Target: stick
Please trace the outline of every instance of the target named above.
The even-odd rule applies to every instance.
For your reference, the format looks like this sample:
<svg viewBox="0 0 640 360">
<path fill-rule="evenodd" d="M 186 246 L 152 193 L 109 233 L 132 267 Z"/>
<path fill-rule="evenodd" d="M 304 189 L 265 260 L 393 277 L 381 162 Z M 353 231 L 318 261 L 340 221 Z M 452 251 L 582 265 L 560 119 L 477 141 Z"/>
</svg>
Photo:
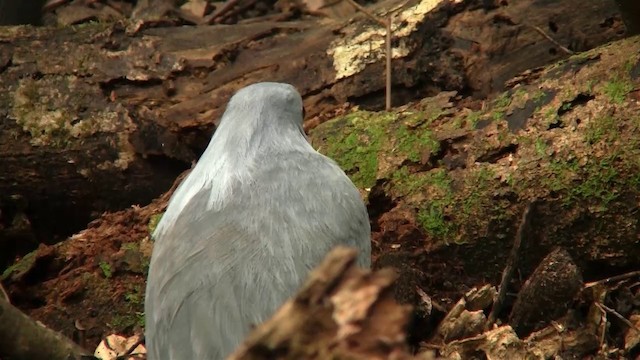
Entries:
<svg viewBox="0 0 640 360">
<path fill-rule="evenodd" d="M 492 309 L 488 317 L 485 327 L 488 330 L 494 323 L 503 306 L 506 297 L 508 285 L 512 279 L 519 255 L 522 244 L 523 233 L 530 233 L 530 225 L 533 206 L 537 199 L 533 199 L 528 205 L 524 212 L 514 240 L 514 244 L 511 251 L 502 275 L 499 291 L 496 295 Z"/>
<path fill-rule="evenodd" d="M 547 34 L 539 27 L 534 25 L 527 25 L 530 27 L 535 30 L 548 40 L 561 49 L 564 53 L 571 55 L 575 53 L 571 50 L 562 45 L 552 38 Z"/>
<path fill-rule="evenodd" d="M 391 45 L 392 38 L 391 34 L 392 17 L 391 13 L 386 20 L 384 20 L 376 16 L 368 10 L 353 0 L 345 0 L 357 9 L 386 29 L 386 33 L 385 50 L 386 54 L 385 83 L 385 111 L 391 111 L 391 78 L 392 74 L 391 67 L 392 54 Z"/>
</svg>

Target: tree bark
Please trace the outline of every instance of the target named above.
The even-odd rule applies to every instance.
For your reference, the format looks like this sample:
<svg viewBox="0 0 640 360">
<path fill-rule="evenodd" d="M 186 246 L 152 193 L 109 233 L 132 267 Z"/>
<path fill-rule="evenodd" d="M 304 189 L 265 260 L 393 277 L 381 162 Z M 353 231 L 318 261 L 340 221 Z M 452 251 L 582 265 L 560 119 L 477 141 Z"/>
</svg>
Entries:
<svg viewBox="0 0 640 360">
<path fill-rule="evenodd" d="M 302 92 L 309 117 L 308 128 L 317 125 L 323 118 L 349 103 L 381 109 L 384 84 L 384 30 L 361 13 L 351 22 L 312 19 L 286 23 L 261 22 L 228 26 L 158 28 L 145 30 L 146 23 L 91 24 L 61 28 L 14 28 L 0 34 L 0 140 L 0 206 L 4 228 L 8 228 L 18 212 L 16 202 L 26 204 L 23 212 L 39 240 L 75 232 L 101 212 L 147 203 L 169 187 L 174 178 L 203 152 L 218 118 L 232 92 L 247 84 L 264 80 L 291 82 Z M 466 91 L 481 97 L 502 88 L 505 80 L 524 70 L 534 68 L 566 56 L 556 43 L 579 51 L 620 37 L 623 31 L 613 0 L 584 2 L 575 0 L 542 5 L 532 0 L 524 0 L 508 5 L 490 5 L 483 1 L 447 2 L 384 0 L 370 9 L 381 16 L 401 4 L 394 16 L 393 41 L 393 103 L 397 105 L 446 89 Z M 546 31 L 555 44 L 540 34 Z M 518 16 L 526 11 L 526 20 Z"/>
</svg>

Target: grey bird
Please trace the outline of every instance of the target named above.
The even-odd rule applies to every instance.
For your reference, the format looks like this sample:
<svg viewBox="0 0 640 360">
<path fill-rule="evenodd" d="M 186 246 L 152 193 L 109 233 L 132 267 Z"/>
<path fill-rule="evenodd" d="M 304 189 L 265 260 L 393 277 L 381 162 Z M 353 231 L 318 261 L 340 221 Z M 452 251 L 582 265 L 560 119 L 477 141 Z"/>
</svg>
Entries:
<svg viewBox="0 0 640 360">
<path fill-rule="evenodd" d="M 242 341 L 252 327 L 268 319 L 287 298 L 293 295 L 308 274 L 334 246 L 345 245 L 359 249 L 358 265 L 370 267 L 370 226 L 366 208 L 356 187 L 334 161 L 314 150 L 303 131 L 303 101 L 297 90 L 289 84 L 265 82 L 244 87 L 232 97 L 207 148 L 191 172 L 174 193 L 153 235 L 155 242 L 149 270 L 145 304 L 147 352 L 149 360 L 217 360 L 229 355 Z"/>
</svg>

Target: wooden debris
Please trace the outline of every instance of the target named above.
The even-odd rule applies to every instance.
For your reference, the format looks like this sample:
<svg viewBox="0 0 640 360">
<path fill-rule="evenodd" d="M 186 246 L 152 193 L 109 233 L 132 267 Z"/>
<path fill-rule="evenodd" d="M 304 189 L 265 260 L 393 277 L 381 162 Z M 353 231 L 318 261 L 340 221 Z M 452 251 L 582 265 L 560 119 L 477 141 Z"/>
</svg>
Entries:
<svg viewBox="0 0 640 360">
<path fill-rule="evenodd" d="M 320 266 L 313 271 L 305 284 L 294 298 L 285 303 L 272 318 L 254 330 L 244 343 L 229 359 L 233 360 L 244 359 L 331 359 L 408 359 L 405 331 L 411 307 L 399 305 L 394 301 L 391 285 L 396 277 L 393 271 L 386 269 L 371 272 L 357 268 L 355 264 L 356 250 L 344 248 L 336 248 L 328 255 Z"/>
</svg>

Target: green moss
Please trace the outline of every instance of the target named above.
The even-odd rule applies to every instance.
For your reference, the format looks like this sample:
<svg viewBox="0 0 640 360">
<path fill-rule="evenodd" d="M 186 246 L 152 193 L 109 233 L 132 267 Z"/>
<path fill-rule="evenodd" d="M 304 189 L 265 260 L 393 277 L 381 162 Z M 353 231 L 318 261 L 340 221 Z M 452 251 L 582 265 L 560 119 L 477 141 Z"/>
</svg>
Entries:
<svg viewBox="0 0 640 360">
<path fill-rule="evenodd" d="M 136 315 L 137 325 L 142 328 L 146 327 L 145 326 L 145 313 L 143 312 L 136 312 L 135 315 Z"/>
<path fill-rule="evenodd" d="M 613 102 L 617 104 L 621 104 L 626 100 L 626 96 L 633 88 L 633 84 L 626 80 L 621 79 L 617 75 L 616 77 L 604 84 L 603 93 Z"/>
<path fill-rule="evenodd" d="M 441 203 L 433 203 L 424 208 L 419 210 L 417 216 L 418 221 L 424 230 L 433 237 L 440 238 L 446 243 L 448 243 L 448 236 L 451 234 L 453 226 L 445 217 L 444 210 Z"/>
<path fill-rule="evenodd" d="M 392 183 L 394 187 L 398 192 L 406 195 L 410 195 L 415 193 L 421 190 L 426 184 L 428 180 L 424 173 L 420 173 L 412 174 L 406 166 L 403 166 L 392 173 Z"/>
<path fill-rule="evenodd" d="M 127 251 L 137 251 L 139 250 L 139 246 L 138 243 L 132 242 L 128 242 L 130 243 L 124 243 L 121 245 L 121 249 Z"/>
<path fill-rule="evenodd" d="M 378 164 L 378 156 L 382 145 L 382 141 L 385 137 L 385 132 L 390 123 L 397 119 L 397 115 L 392 113 L 374 113 L 363 111 L 358 111 L 322 125 L 326 133 L 325 146 L 318 149 L 336 161 L 358 187 L 363 188 L 369 188 L 373 186 L 377 178 Z"/>
<path fill-rule="evenodd" d="M 596 203 L 601 211 L 605 210 L 611 201 L 615 200 L 619 195 L 618 188 L 624 189 L 621 183 L 618 171 L 614 165 L 616 159 L 614 156 L 589 163 L 583 167 L 584 176 L 580 176 L 581 181 L 569 188 L 566 204 L 574 200 L 585 200 Z"/>
<path fill-rule="evenodd" d="M 508 92 L 503 92 L 499 97 L 494 100 L 493 105 L 494 108 L 499 108 L 503 109 L 507 107 L 511 104 L 511 99 L 512 99 Z"/>
<path fill-rule="evenodd" d="M 142 273 L 145 277 L 148 275 L 150 264 L 150 257 L 143 256 L 141 261 Z"/>
<path fill-rule="evenodd" d="M 478 122 L 480 121 L 481 117 L 481 113 L 479 112 L 472 112 L 468 114 L 466 120 L 471 128 L 476 128 Z"/>
<path fill-rule="evenodd" d="M 548 148 L 548 145 L 544 139 L 540 138 L 536 138 L 535 143 L 534 141 L 536 153 L 540 156 L 542 157 L 546 156 L 546 152 Z"/>
<path fill-rule="evenodd" d="M 124 298 L 124 307 L 120 309 L 118 313 L 114 315 L 109 324 L 109 326 L 120 331 L 123 331 L 137 326 L 144 327 L 144 312 L 142 311 L 144 308 L 144 286 L 139 284 L 134 284 L 129 286 L 123 296 Z"/>
<path fill-rule="evenodd" d="M 165 213 L 158 213 L 160 214 L 155 214 L 151 216 L 148 223 L 148 227 L 149 235 L 152 235 L 155 231 L 159 222 L 164 214 Z"/>
<path fill-rule="evenodd" d="M 65 125 L 72 120 L 62 106 L 56 106 L 62 96 L 57 90 L 32 79 L 24 79 L 20 81 L 19 86 L 14 95 L 14 103 L 12 109 L 11 115 L 26 133 L 27 131 L 39 146 L 54 138 L 56 139 L 63 138 L 67 135 Z"/>
<path fill-rule="evenodd" d="M 465 179 L 465 188 L 470 191 L 465 195 L 462 206 L 463 212 L 465 215 L 478 214 L 483 212 L 477 212 L 477 211 L 483 200 L 488 198 L 486 192 L 489 187 L 491 180 L 495 177 L 495 173 L 485 165 L 482 165 Z"/>
<path fill-rule="evenodd" d="M 30 269 L 31 269 L 36 259 L 37 250 L 31 252 L 27 254 L 21 259 L 6 269 L 3 273 L 1 278 L 3 281 L 13 276 L 19 277 Z"/>
<path fill-rule="evenodd" d="M 562 192 L 566 190 L 574 178 L 579 167 L 577 160 L 573 157 L 571 160 L 559 159 L 553 159 L 548 163 L 546 176 L 541 176 L 540 180 L 544 188 L 548 189 L 555 192 Z"/>
<path fill-rule="evenodd" d="M 424 192 L 429 195 L 424 207 L 418 210 L 417 217 L 418 222 L 426 233 L 435 238 L 440 239 L 448 244 L 448 239 L 455 229 L 455 224 L 447 218 L 446 213 L 448 209 L 452 204 L 454 199 L 451 185 L 452 181 L 445 169 L 434 169 L 426 174 L 423 180 L 424 186 Z"/>
<path fill-rule="evenodd" d="M 130 304 L 136 306 L 140 306 L 144 305 L 144 293 L 140 286 L 136 285 L 124 294 L 125 301 Z"/>
<path fill-rule="evenodd" d="M 113 271 L 110 264 L 104 261 L 100 261 L 99 264 L 100 269 L 102 270 L 103 274 L 106 278 L 111 278 L 113 274 Z"/>
<path fill-rule="evenodd" d="M 617 138 L 619 133 L 617 128 L 617 124 L 620 120 L 614 118 L 610 116 L 606 116 L 599 118 L 593 118 L 587 125 L 587 127 L 584 133 L 585 140 L 588 144 L 592 145 L 597 143 L 602 140 L 613 140 Z"/>
<path fill-rule="evenodd" d="M 630 164 L 626 165 L 620 162 L 618 151 L 606 158 L 599 159 L 595 158 L 589 159 L 586 164 L 581 163 L 573 155 L 569 155 L 569 159 L 552 159 L 548 164 L 539 177 L 533 180 L 540 183 L 531 184 L 531 187 L 547 189 L 554 192 L 562 198 L 562 202 L 565 207 L 570 207 L 577 203 L 585 203 L 594 204 L 599 211 L 604 211 L 610 203 L 618 198 L 620 194 L 620 189 L 628 189 L 633 186 L 634 176 L 623 176 L 618 168 L 628 168 L 630 174 L 636 174 L 637 166 Z"/>
<path fill-rule="evenodd" d="M 439 149 L 439 142 L 435 139 L 430 130 L 427 129 L 425 125 L 417 129 L 410 129 L 404 125 L 400 125 L 396 133 L 396 138 L 397 150 L 406 155 L 407 159 L 414 162 L 420 161 L 423 152 L 436 153 Z"/>
<path fill-rule="evenodd" d="M 120 331 L 124 331 L 128 329 L 131 329 L 137 326 L 140 327 L 144 327 L 145 323 L 145 319 L 144 312 L 135 312 L 132 314 L 124 314 L 114 315 L 108 325 L 112 328 L 117 329 Z"/>
<path fill-rule="evenodd" d="M 501 111 L 494 111 L 493 113 L 492 111 L 491 117 L 493 121 L 499 121 L 505 119 L 505 112 Z"/>
<path fill-rule="evenodd" d="M 555 121 L 558 115 L 557 114 L 557 110 L 555 107 L 551 106 L 550 106 L 545 110 L 544 117 L 547 121 Z"/>
<path fill-rule="evenodd" d="M 532 97 L 532 101 L 533 99 L 534 103 L 539 104 L 543 101 L 546 96 L 546 92 L 541 89 L 537 89 L 533 94 Z"/>
</svg>

